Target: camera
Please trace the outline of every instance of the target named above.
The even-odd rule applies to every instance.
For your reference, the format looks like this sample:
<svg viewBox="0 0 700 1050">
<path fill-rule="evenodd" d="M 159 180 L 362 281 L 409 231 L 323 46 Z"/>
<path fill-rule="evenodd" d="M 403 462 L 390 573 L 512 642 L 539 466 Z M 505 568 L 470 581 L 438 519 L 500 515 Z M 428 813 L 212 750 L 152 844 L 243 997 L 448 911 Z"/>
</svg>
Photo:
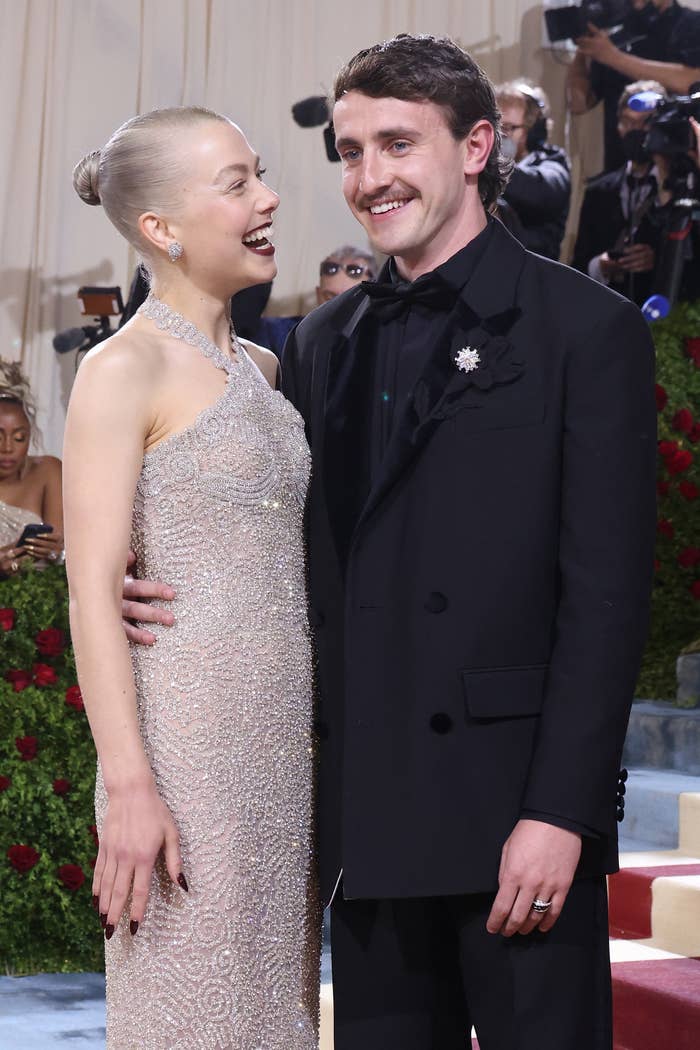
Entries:
<svg viewBox="0 0 700 1050">
<path fill-rule="evenodd" d="M 602 29 L 610 29 L 622 23 L 629 8 L 628 0 L 581 0 L 580 5 L 571 5 L 545 10 L 544 15 L 549 41 L 553 43 L 568 39 L 574 40 L 586 35 L 588 31 L 588 24 L 592 23 Z"/>
<path fill-rule="evenodd" d="M 695 150 L 695 136 L 690 123 L 690 116 L 700 121 L 700 90 L 686 96 L 677 96 L 666 99 L 658 95 L 648 92 L 633 96 L 629 101 L 630 108 L 634 110 L 654 109 L 644 144 L 647 151 L 651 154 L 659 154 L 670 157 L 684 156 Z"/>
</svg>

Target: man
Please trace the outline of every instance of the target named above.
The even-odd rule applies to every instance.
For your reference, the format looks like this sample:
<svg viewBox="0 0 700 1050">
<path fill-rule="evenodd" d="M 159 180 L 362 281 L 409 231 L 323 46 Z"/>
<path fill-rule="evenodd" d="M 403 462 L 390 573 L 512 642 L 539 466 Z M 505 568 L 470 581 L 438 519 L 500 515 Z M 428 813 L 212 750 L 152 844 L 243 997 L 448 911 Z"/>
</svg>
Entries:
<svg viewBox="0 0 700 1050">
<path fill-rule="evenodd" d="M 319 282 L 316 288 L 317 305 L 322 305 L 343 292 L 355 287 L 362 280 L 372 279 L 376 278 L 376 265 L 373 256 L 368 252 L 350 245 L 345 245 L 335 250 L 321 262 L 319 270 Z"/>
<path fill-rule="evenodd" d="M 526 248 L 552 259 L 558 259 L 565 230 L 569 207 L 571 184 L 569 160 L 564 149 L 548 144 L 549 126 L 549 104 L 544 90 L 523 80 L 501 84 L 496 90 L 496 98 L 502 119 L 503 147 L 515 160 L 515 165 L 503 197 L 515 212 L 522 227 L 519 238 Z"/>
<path fill-rule="evenodd" d="M 627 82 L 651 78 L 661 83 L 668 93 L 687 94 L 694 83 L 700 81 L 700 12 L 691 10 L 672 0 L 629 0 L 629 8 L 620 33 L 612 39 L 605 31 L 589 24 L 589 35 L 576 40 L 577 51 L 567 73 L 567 95 L 570 112 L 575 115 L 591 109 L 602 99 L 604 105 L 605 139 L 605 171 L 619 168 L 625 160 L 616 126 L 618 100 Z"/>
<path fill-rule="evenodd" d="M 487 212 L 503 188 L 508 167 L 500 156 L 499 118 L 492 87 L 473 61 L 452 41 L 404 35 L 357 54 L 336 78 L 334 118 L 346 200 L 376 249 L 392 257 L 376 282 L 356 287 L 305 317 L 289 340 L 284 355 L 284 388 L 305 417 L 314 457 L 308 512 L 311 615 L 318 653 L 321 877 L 326 901 L 332 896 L 335 1050 L 465 1050 L 473 1021 L 483 1050 L 610 1050 L 610 993 L 604 872 L 615 869 L 618 764 L 646 626 L 654 534 L 655 420 L 652 343 L 637 308 L 572 270 L 527 253 Z"/>
<path fill-rule="evenodd" d="M 638 81 L 627 86 L 619 101 L 617 127 L 626 161 L 620 168 L 592 179 L 586 188 L 579 220 L 579 227 L 572 264 L 595 280 L 610 286 L 641 306 L 652 292 L 652 282 L 660 234 L 659 223 L 653 221 L 659 179 L 658 170 L 644 143 L 651 115 L 649 111 L 632 109 L 629 105 L 630 99 L 644 91 L 665 95 L 663 87 L 655 81 Z"/>
</svg>

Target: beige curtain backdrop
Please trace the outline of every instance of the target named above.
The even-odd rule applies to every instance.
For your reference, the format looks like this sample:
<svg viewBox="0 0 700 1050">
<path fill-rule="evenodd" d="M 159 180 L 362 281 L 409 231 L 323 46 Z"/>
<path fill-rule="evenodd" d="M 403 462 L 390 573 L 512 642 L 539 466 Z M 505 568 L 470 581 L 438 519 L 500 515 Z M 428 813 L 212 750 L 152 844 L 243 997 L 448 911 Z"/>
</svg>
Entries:
<svg viewBox="0 0 700 1050">
<path fill-rule="evenodd" d="M 57 357 L 51 346 L 55 332 L 83 323 L 75 296 L 80 284 L 119 284 L 126 295 L 136 260 L 99 208 L 85 207 L 71 188 L 71 168 L 84 153 L 103 144 L 114 129 L 133 114 L 164 105 L 203 104 L 228 114 L 243 127 L 268 168 L 267 181 L 281 193 L 282 203 L 276 220 L 279 269 L 270 310 L 275 313 L 297 312 L 309 304 L 319 260 L 341 242 L 363 243 L 363 233 L 347 210 L 340 192 L 340 166 L 326 161 L 320 129 L 303 130 L 292 121 L 289 107 L 301 98 L 329 90 L 337 67 L 360 48 L 403 31 L 449 34 L 469 49 L 495 81 L 527 74 L 550 93 L 555 119 L 554 140 L 570 145 L 577 183 L 600 168 L 600 115 L 598 111 L 565 125 L 564 104 L 565 53 L 548 49 L 543 30 L 543 4 L 525 0 L 141 0 L 0 0 L 0 356 L 22 360 L 38 400 L 45 450 L 60 455 L 65 410 L 73 376 L 74 354 Z M 572 222 L 581 196 L 576 190 Z"/>
</svg>

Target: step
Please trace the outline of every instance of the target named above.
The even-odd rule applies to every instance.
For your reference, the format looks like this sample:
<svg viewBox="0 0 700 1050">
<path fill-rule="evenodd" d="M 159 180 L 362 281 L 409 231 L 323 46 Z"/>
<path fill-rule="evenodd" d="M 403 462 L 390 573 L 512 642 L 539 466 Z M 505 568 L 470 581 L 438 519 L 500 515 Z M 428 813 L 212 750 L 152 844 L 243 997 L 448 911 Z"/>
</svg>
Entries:
<svg viewBox="0 0 700 1050">
<path fill-rule="evenodd" d="M 700 793 L 689 793 L 681 793 L 679 800 L 679 849 L 690 855 L 700 856 Z"/>
<path fill-rule="evenodd" d="M 700 776 L 700 708 L 692 709 L 677 708 L 667 702 L 639 701 L 633 704 L 624 748 L 623 764 L 628 767 L 641 767 L 675 771 Z"/>
<path fill-rule="evenodd" d="M 633 942 L 613 942 L 611 947 L 613 986 L 614 1035 L 614 1050 L 697 1050 L 700 1027 L 700 959 L 687 958 Z"/>
<path fill-rule="evenodd" d="M 643 940 L 659 948 L 686 956 L 700 956 L 700 858 L 686 856 L 679 851 L 660 851 L 653 853 L 621 854 L 621 870 L 608 879 L 609 901 L 609 920 L 611 936 L 620 938 Z"/>
<path fill-rule="evenodd" d="M 684 794 L 700 794 L 700 778 L 668 770 L 630 769 L 626 786 L 625 805 L 625 818 L 619 832 L 626 838 L 654 843 L 657 848 L 677 849 L 679 842 L 679 798 Z"/>
</svg>

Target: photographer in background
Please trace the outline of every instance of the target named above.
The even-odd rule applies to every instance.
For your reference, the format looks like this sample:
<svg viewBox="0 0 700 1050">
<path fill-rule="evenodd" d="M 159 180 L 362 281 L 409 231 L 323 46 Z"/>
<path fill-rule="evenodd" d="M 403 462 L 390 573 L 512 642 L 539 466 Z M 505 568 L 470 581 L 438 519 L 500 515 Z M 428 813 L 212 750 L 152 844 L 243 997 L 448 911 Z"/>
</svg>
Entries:
<svg viewBox="0 0 700 1050">
<path fill-rule="evenodd" d="M 691 85 L 700 80 L 700 12 L 691 10 L 672 0 L 629 0 L 628 12 L 619 31 L 611 35 L 589 23 L 589 34 L 576 40 L 577 50 L 567 74 L 567 99 L 570 112 L 575 115 L 585 112 L 602 100 L 604 105 L 605 137 L 605 171 L 617 169 L 625 160 L 617 127 L 617 108 L 619 99 L 627 83 L 644 79 L 656 79 L 670 94 L 688 94 Z"/>
<path fill-rule="evenodd" d="M 665 96 L 664 88 L 657 81 L 638 81 L 627 86 L 619 100 L 617 127 L 625 162 L 615 171 L 605 173 L 591 180 L 586 189 L 579 219 L 579 229 L 571 265 L 599 282 L 610 286 L 641 306 L 651 293 L 653 275 L 660 232 L 649 214 L 655 205 L 659 186 L 659 173 L 650 154 L 645 149 L 644 142 L 652 114 L 647 111 L 638 111 L 628 107 L 629 99 L 641 92 L 655 92 Z"/>
<path fill-rule="evenodd" d="M 552 259 L 558 260 L 569 208 L 571 184 L 569 160 L 564 150 L 548 143 L 550 109 L 547 97 L 541 88 L 523 79 L 502 84 L 496 90 L 496 98 L 502 117 L 503 151 L 515 161 L 515 166 L 502 198 L 519 219 L 520 228 L 513 231 L 525 248 Z"/>
</svg>

